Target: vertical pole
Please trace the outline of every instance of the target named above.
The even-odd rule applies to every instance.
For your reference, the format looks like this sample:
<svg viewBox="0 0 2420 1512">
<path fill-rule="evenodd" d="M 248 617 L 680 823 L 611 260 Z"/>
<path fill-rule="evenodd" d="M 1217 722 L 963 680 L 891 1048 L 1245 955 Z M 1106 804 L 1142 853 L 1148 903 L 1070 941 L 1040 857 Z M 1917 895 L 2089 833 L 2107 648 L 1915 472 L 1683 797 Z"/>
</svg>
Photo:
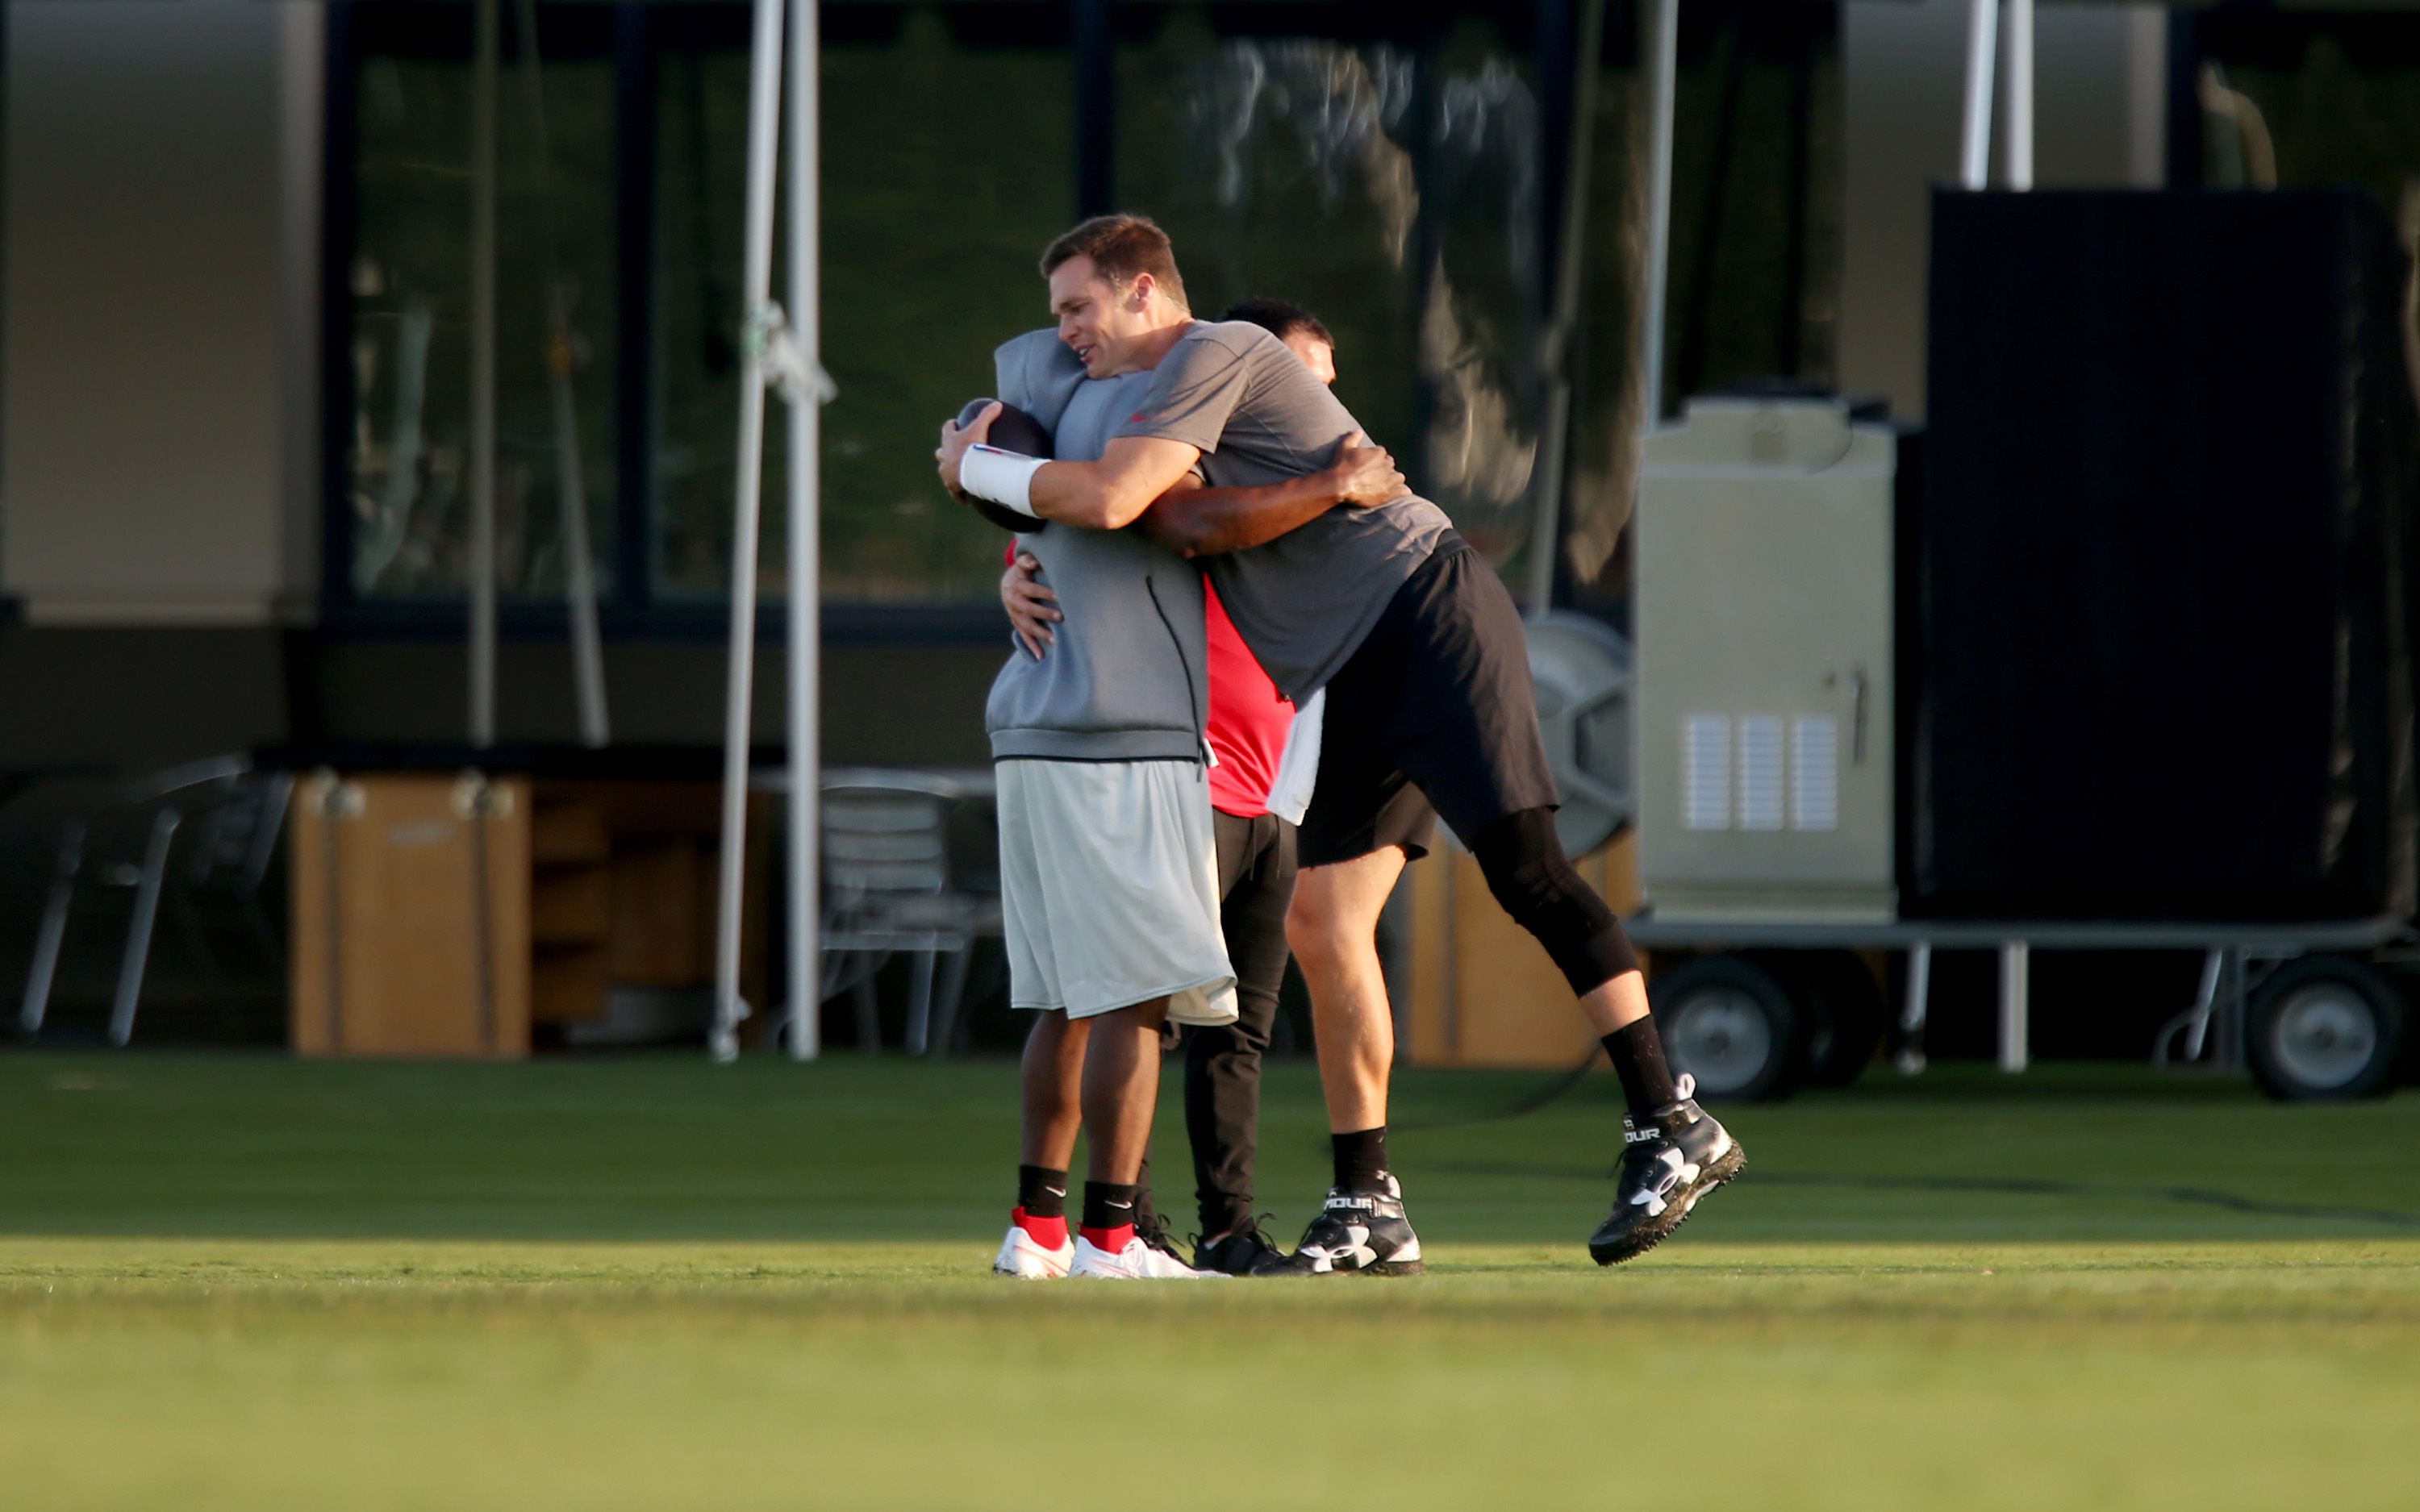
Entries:
<svg viewBox="0 0 2420 1512">
<path fill-rule="evenodd" d="M 1680 0 L 1654 0 L 1641 10 L 1648 29 L 1640 53 L 1649 73 L 1648 235 L 1640 354 L 1645 416 L 1650 426 L 1662 420 L 1666 297 L 1668 282 L 1672 184 L 1672 156 L 1677 91 L 1677 48 Z"/>
<path fill-rule="evenodd" d="M 755 0 L 751 84 L 743 285 L 744 331 L 731 584 L 730 653 L 726 695 L 724 785 L 717 911 L 716 1011 L 709 1049 L 717 1060 L 736 1059 L 740 1017 L 739 967 L 756 612 L 765 394 L 763 380 L 770 272 L 784 0 Z"/>
<path fill-rule="evenodd" d="M 566 594 L 573 656 L 575 696 L 583 745 L 600 748 L 609 743 L 597 591 L 588 529 L 587 505 L 574 383 L 575 349 L 567 285 L 546 178 L 553 164 L 547 119 L 535 0 L 517 0 L 516 22 L 521 46 L 523 93 L 532 150 L 539 164 L 538 202 L 547 258 L 545 296 L 546 362 L 557 456 L 559 523 L 566 563 Z"/>
<path fill-rule="evenodd" d="M 1999 1067 L 2005 1072 L 2015 1073 L 2024 1072 L 2029 1060 L 2028 945 L 2022 941 L 2009 941 L 2003 944 L 2000 954 L 2000 993 Z"/>
<path fill-rule="evenodd" d="M 790 387 L 788 731 L 790 804 L 788 817 L 788 923 L 792 1057 L 804 1062 L 818 1056 L 821 970 L 819 941 L 819 411 L 821 404 L 819 338 L 819 8 L 814 0 L 795 0 L 791 18 L 788 317 L 799 372 Z"/>
<path fill-rule="evenodd" d="M 1902 1074 L 1914 1075 L 1923 1071 L 1928 1061 L 1922 1045 L 1929 1016 L 1929 1000 L 1933 948 L 1930 942 L 1916 944 L 1909 950 L 1907 989 L 1900 1024 L 1900 1045 L 1896 1063 Z"/>
<path fill-rule="evenodd" d="M 1540 355 L 1545 384 L 1540 422 L 1528 601 L 1532 615 L 1550 609 L 1560 548 L 1561 511 L 1567 488 L 1569 426 L 1573 389 L 1572 348 L 1578 323 L 1586 216 L 1605 8 L 1604 0 L 1583 0 L 1575 26 L 1564 167 L 1558 224 L 1548 229 L 1554 234 L 1551 293 Z"/>
<path fill-rule="evenodd" d="M 470 619 L 469 716 L 470 745 L 481 748 L 494 745 L 497 642 L 496 527 L 498 165 L 497 161 L 497 113 L 500 58 L 500 13 L 498 0 L 477 0 L 474 14 L 471 268 L 471 537 L 468 555 Z"/>
<path fill-rule="evenodd" d="M 2033 0 L 2008 0 L 2008 86 L 2004 97 L 2008 185 L 2012 190 L 2028 191 L 2033 187 L 2035 131 L 2034 6 Z"/>
<path fill-rule="evenodd" d="M 1987 186 L 1990 136 L 1990 116 L 1998 27 L 1997 0 L 1972 0 L 1969 28 L 1961 145 L 1961 186 L 1970 191 L 1978 191 Z"/>
</svg>

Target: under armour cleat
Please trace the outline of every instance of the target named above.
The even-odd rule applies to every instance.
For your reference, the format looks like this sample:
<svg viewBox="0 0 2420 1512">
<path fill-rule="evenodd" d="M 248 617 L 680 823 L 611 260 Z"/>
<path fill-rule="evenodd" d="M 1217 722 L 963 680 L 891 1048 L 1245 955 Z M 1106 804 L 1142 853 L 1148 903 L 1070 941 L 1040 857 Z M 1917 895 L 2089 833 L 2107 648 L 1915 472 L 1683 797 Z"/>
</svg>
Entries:
<svg viewBox="0 0 2420 1512">
<path fill-rule="evenodd" d="M 1388 1174 L 1383 1193 L 1364 1193 L 1331 1187 L 1320 1214 L 1311 1221 L 1293 1256 L 1270 1257 L 1254 1268 L 1253 1275 L 1303 1276 L 1352 1273 L 1396 1275 L 1419 1273 L 1424 1270 L 1419 1240 L 1406 1218 L 1398 1181 Z"/>
<path fill-rule="evenodd" d="M 1151 1246 L 1140 1236 L 1131 1238 L 1115 1253 L 1100 1248 L 1079 1235 L 1075 1242 L 1074 1260 L 1067 1273 L 1071 1277 L 1103 1279 L 1171 1279 L 1175 1280 L 1229 1279 L 1219 1273 L 1196 1270 Z"/>
<path fill-rule="evenodd" d="M 1694 1102 L 1695 1079 L 1684 1073 L 1678 1082 L 1679 1100 L 1642 1119 L 1624 1116 L 1625 1147 L 1617 1174 L 1617 1193 L 1612 1211 L 1590 1240 L 1590 1254 L 1601 1265 L 1612 1266 L 1644 1254 L 1678 1227 L 1705 1196 L 1738 1176 L 1744 1167 L 1744 1150 L 1723 1126 Z"/>
<path fill-rule="evenodd" d="M 1073 1241 L 1053 1249 L 1037 1241 L 1021 1224 L 1012 1223 L 994 1261 L 993 1273 L 1006 1277 L 1032 1280 L 1064 1278 L 1076 1255 Z"/>
</svg>

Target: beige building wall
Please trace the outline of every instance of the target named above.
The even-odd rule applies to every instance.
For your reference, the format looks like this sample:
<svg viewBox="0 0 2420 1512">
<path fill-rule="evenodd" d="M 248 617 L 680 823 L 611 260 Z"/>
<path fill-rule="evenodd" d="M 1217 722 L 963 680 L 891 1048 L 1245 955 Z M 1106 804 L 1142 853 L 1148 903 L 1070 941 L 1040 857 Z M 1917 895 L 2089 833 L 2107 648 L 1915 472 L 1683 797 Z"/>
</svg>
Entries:
<svg viewBox="0 0 2420 1512">
<path fill-rule="evenodd" d="M 19 0 L 7 7 L 5 268 L 0 483 L 0 591 L 21 597 L 31 624 L 267 624 L 308 607 L 317 575 L 312 393 L 320 8 L 307 0 Z"/>
<path fill-rule="evenodd" d="M 1930 193 L 1956 179 L 1970 0 L 1851 0 L 1844 8 L 1842 42 L 1845 125 L 1844 236 L 1839 347 L 1840 385 L 1846 392 L 1886 394 L 1900 418 L 1922 418 Z M 2158 187 L 2164 179 L 2167 13 L 2156 5 L 2043 5 L 2037 7 L 2036 188 Z M 1994 100 L 1993 183 L 2002 183 L 2006 162 L 2000 102 Z"/>
</svg>

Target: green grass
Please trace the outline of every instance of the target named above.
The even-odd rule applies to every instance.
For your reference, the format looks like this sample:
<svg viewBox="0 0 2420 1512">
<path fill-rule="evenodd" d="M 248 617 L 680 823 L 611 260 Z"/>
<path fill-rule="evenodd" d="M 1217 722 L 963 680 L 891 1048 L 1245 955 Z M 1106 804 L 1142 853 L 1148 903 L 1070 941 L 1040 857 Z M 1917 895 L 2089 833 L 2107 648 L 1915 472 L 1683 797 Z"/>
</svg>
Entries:
<svg viewBox="0 0 2420 1512">
<path fill-rule="evenodd" d="M 1544 1079 L 1474 1073 L 1407 1074 L 1397 1093 L 1395 1147 L 1434 1269 L 1419 1280 L 1179 1287 L 1008 1286 L 982 1274 L 1007 1200 L 1016 1112 L 1006 1066 L 611 1060 L 490 1069 L 19 1055 L 0 1058 L 0 1499 L 6 1508 L 1025 1508 L 1122 1502 L 1426 1507 L 1652 1504 L 1767 1508 L 2412 1507 L 2420 1495 L 2420 1097 L 2344 1107 L 2273 1108 L 2236 1086 L 2088 1067 L 2010 1081 L 1962 1070 L 1735 1114 L 1752 1167 L 1668 1246 L 1609 1274 L 1587 1263 L 1577 1242 L 1603 1209 L 1616 1108 L 1602 1080 L 1523 1119 L 1488 1119 Z M 1264 1189 L 1286 1227 L 1300 1224 L 1325 1178 L 1315 1083 L 1294 1064 L 1272 1075 Z M 1162 1119 L 1172 1189 L 1182 1138 Z"/>
</svg>

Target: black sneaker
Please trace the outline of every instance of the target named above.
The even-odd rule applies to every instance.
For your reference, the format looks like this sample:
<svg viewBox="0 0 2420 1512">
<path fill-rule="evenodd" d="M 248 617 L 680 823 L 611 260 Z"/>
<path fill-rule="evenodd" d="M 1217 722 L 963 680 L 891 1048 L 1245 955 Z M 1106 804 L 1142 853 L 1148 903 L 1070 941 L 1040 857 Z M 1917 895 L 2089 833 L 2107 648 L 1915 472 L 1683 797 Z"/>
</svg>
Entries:
<svg viewBox="0 0 2420 1512">
<path fill-rule="evenodd" d="M 1283 1260 L 1285 1253 L 1262 1231 L 1256 1219 L 1213 1242 L 1198 1244 L 1191 1263 L 1195 1270 L 1215 1271 L 1236 1276 L 1253 1275 L 1262 1264 Z"/>
<path fill-rule="evenodd" d="M 1738 1176 L 1744 1166 L 1744 1150 L 1722 1125 L 1694 1102 L 1695 1078 L 1683 1073 L 1678 1084 L 1679 1100 L 1641 1120 L 1624 1116 L 1625 1146 L 1619 1168 L 1614 1210 L 1590 1239 L 1590 1254 L 1601 1265 L 1614 1265 L 1644 1254 L 1678 1227 L 1704 1196 Z"/>
<path fill-rule="evenodd" d="M 1137 1214 L 1135 1236 L 1150 1248 L 1181 1264 L 1185 1259 L 1179 1242 L 1169 1227 L 1164 1215 L 1153 1212 Z"/>
<path fill-rule="evenodd" d="M 1419 1241 L 1406 1218 L 1398 1182 L 1388 1174 L 1383 1193 L 1357 1193 L 1331 1187 L 1320 1214 L 1311 1224 L 1292 1257 L 1274 1256 L 1254 1268 L 1253 1275 L 1301 1276 L 1352 1273 L 1396 1275 L 1419 1273 L 1424 1270 Z"/>
</svg>

